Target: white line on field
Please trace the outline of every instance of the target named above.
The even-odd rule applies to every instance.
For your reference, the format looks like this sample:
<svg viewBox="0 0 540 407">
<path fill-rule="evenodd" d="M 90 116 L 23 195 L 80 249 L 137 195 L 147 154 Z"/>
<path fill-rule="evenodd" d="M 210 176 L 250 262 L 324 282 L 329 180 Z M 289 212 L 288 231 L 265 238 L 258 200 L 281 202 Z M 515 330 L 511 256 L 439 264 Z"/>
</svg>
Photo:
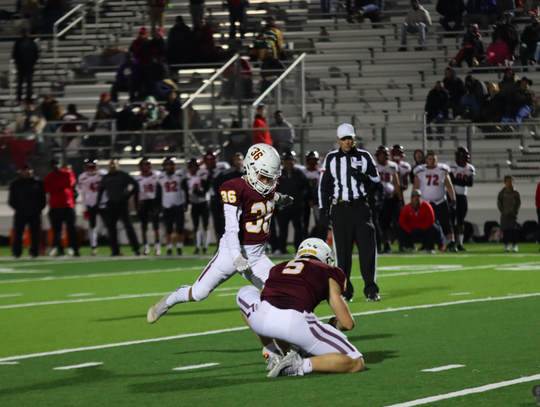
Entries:
<svg viewBox="0 0 540 407">
<path fill-rule="evenodd" d="M 86 363 L 75 365 L 59 367 L 54 367 L 53 370 L 67 370 L 81 368 L 93 366 L 103 365 L 103 362 L 89 362 L 87 363 Z"/>
<path fill-rule="evenodd" d="M 48 273 L 52 273 L 52 271 L 50 270 L 29 270 L 27 269 L 21 270 L 10 268 L 0 268 L 0 274 L 31 274 Z"/>
<path fill-rule="evenodd" d="M 0 362 L 0 365 L 15 365 L 21 363 L 19 362 L 13 361 L 15 362 Z"/>
<path fill-rule="evenodd" d="M 92 293 L 73 293 L 75 294 L 70 294 L 67 296 L 72 297 L 77 297 L 90 296 L 94 294 Z"/>
<path fill-rule="evenodd" d="M 396 404 L 386 407 L 411 407 L 430 403 L 442 400 L 463 396 L 476 393 L 480 393 L 495 389 L 496 389 L 513 385 L 523 383 L 534 381 L 540 379 L 540 374 L 516 379 L 487 385 L 463 390 L 435 396 L 415 400 L 403 403 Z"/>
<path fill-rule="evenodd" d="M 472 294 L 469 292 L 463 292 L 461 293 L 451 293 L 450 295 L 456 296 L 467 295 Z"/>
<path fill-rule="evenodd" d="M 188 366 L 183 366 L 175 368 L 171 369 L 173 370 L 177 370 L 178 371 L 195 369 L 213 366 L 219 365 L 221 363 L 207 363 L 205 364 L 196 365 Z"/>
<path fill-rule="evenodd" d="M 0 362 L 32 358 L 52 355 L 63 354 L 81 351 L 93 350 L 117 347 L 139 344 L 158 342 L 177 339 L 202 336 L 214 334 L 225 333 L 249 329 L 247 326 L 239 327 L 210 331 L 157 338 L 125 342 L 115 343 L 85 347 L 67 349 L 31 354 L 0 358 Z M 509 297 L 498 297 L 467 300 L 435 304 L 430 304 L 398 308 L 390 308 L 383 310 L 362 312 L 351 314 L 354 316 L 369 315 L 381 313 L 392 312 L 407 310 L 431 308 L 436 307 L 469 303 L 524 298 L 540 296 L 540 293 L 534 293 L 532 294 L 526 294 Z M 327 316 L 319 319 L 328 319 L 332 316 Z"/>
<path fill-rule="evenodd" d="M 223 294 L 219 294 L 218 296 L 222 297 L 225 296 L 230 296 L 237 295 L 237 293 L 227 293 Z"/>
<path fill-rule="evenodd" d="M 23 294 L 16 293 L 14 294 L 0 294 L 0 298 L 13 297 L 20 296 Z"/>
<path fill-rule="evenodd" d="M 464 367 L 467 365 L 454 364 L 450 364 L 452 365 L 448 365 L 434 368 L 421 370 L 423 372 L 436 372 L 453 369 L 456 368 Z"/>
</svg>

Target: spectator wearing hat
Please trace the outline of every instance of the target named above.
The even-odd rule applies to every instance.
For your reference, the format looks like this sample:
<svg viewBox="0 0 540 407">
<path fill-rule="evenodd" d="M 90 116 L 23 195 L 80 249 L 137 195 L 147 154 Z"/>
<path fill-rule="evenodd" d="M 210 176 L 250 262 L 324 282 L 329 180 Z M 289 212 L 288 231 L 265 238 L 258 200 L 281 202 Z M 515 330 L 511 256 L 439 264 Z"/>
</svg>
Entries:
<svg viewBox="0 0 540 407">
<path fill-rule="evenodd" d="M 182 16 L 177 16 L 175 20 L 175 25 L 170 30 L 167 37 L 167 60 L 168 64 L 179 64 L 186 63 L 190 60 L 187 54 L 190 41 L 191 30 L 184 22 Z"/>
<path fill-rule="evenodd" d="M 402 27 L 401 47 L 398 51 L 407 51 L 406 47 L 408 34 L 418 34 L 418 46 L 414 50 L 420 51 L 424 50 L 426 28 L 432 25 L 431 19 L 428 11 L 421 6 L 419 0 L 411 0 L 410 2 L 411 8 L 407 10 L 405 21 Z"/>
<path fill-rule="evenodd" d="M 404 251 L 409 253 L 415 251 L 414 242 L 421 241 L 426 253 L 435 254 L 434 243 L 439 239 L 439 231 L 435 225 L 435 217 L 433 209 L 431 205 L 422 201 L 421 192 L 418 188 L 412 191 L 411 202 L 403 207 L 400 213 L 399 220 L 400 229 L 398 233 L 400 244 Z"/>
<path fill-rule="evenodd" d="M 510 101 L 505 114 L 502 119 L 502 122 L 512 122 L 521 123 L 526 118 L 531 115 L 535 99 L 535 96 L 533 92 L 529 91 L 530 86 L 534 83 L 526 77 L 523 77 L 519 84 L 519 89 L 514 99 Z"/>
<path fill-rule="evenodd" d="M 253 144 L 264 143 L 273 146 L 273 143 L 269 129 L 265 119 L 266 112 L 266 108 L 264 104 L 260 103 L 257 107 L 256 114 L 252 125 L 253 131 Z"/>
<path fill-rule="evenodd" d="M 34 258 L 38 256 L 39 248 L 39 234 L 41 226 L 41 213 L 46 205 L 46 196 L 43 181 L 34 176 L 34 172 L 33 167 L 29 164 L 24 164 L 21 170 L 20 177 L 10 184 L 8 203 L 15 211 L 13 222 L 13 236 L 12 253 L 15 258 L 19 258 L 22 253 L 23 235 L 27 224 L 29 228 L 31 244 L 30 249 L 30 255 Z"/>
<path fill-rule="evenodd" d="M 148 58 L 145 54 L 147 41 L 149 41 L 147 35 L 147 31 L 145 27 L 141 27 L 139 31 L 137 38 L 133 40 L 128 51 L 133 54 L 136 59 L 143 64 L 145 64 L 148 62 Z"/>
<path fill-rule="evenodd" d="M 525 28 L 520 38 L 521 42 L 520 49 L 520 53 L 521 61 L 523 66 L 531 65 L 535 65 L 540 57 L 540 19 L 538 14 L 531 13 L 531 24 Z"/>
<path fill-rule="evenodd" d="M 134 101 L 135 94 L 139 87 L 142 79 L 142 68 L 140 62 L 134 58 L 131 53 L 125 53 L 125 61 L 119 68 L 116 74 L 115 81 L 111 87 L 111 98 L 112 102 L 117 103 L 118 101 L 118 92 L 128 92 L 130 101 Z"/>
<path fill-rule="evenodd" d="M 156 28 L 156 26 L 163 27 L 163 24 L 165 8 L 169 5 L 169 0 L 147 0 L 149 9 L 148 8 L 148 12 L 150 20 L 151 30 L 153 33 Z"/>
<path fill-rule="evenodd" d="M 270 124 L 270 133 L 274 148 L 277 150 L 278 154 L 282 155 L 282 154 L 293 151 L 294 140 L 295 138 L 295 133 L 292 125 L 288 121 L 283 118 L 283 114 L 281 110 L 277 110 L 274 114 L 274 122 Z"/>
<path fill-rule="evenodd" d="M 146 50 L 143 51 L 145 56 L 150 59 L 155 58 L 161 61 L 165 61 L 166 51 L 166 43 L 164 39 L 164 32 L 163 28 L 158 28 L 152 35 L 152 39 L 148 41 L 145 45 Z"/>
<path fill-rule="evenodd" d="M 17 68 L 17 100 L 19 104 L 22 99 L 22 91 L 23 83 L 26 82 L 26 99 L 30 101 L 33 95 L 32 82 L 33 81 L 34 67 L 39 58 L 39 50 L 35 42 L 30 38 L 27 30 L 23 29 L 21 32 L 21 37 L 15 41 L 12 51 L 12 58 L 15 60 L 15 64 Z"/>
</svg>

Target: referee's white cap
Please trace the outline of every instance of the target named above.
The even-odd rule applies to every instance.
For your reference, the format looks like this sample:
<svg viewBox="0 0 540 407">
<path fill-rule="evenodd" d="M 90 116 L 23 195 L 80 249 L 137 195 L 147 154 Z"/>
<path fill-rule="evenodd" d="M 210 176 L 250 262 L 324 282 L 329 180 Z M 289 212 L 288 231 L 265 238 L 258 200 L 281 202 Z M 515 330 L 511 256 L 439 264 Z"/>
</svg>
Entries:
<svg viewBox="0 0 540 407">
<path fill-rule="evenodd" d="M 354 138 L 356 136 L 354 128 L 351 124 L 345 123 L 339 126 L 337 130 L 337 136 L 340 140 L 346 137 L 352 137 Z"/>
</svg>

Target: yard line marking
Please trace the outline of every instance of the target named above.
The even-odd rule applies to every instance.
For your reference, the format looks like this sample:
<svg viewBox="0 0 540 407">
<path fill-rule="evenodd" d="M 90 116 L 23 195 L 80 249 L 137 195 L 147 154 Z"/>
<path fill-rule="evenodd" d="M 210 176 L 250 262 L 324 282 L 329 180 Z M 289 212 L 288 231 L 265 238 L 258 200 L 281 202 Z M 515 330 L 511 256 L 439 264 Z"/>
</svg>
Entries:
<svg viewBox="0 0 540 407">
<path fill-rule="evenodd" d="M 81 351 L 93 350 L 117 347 L 139 344 L 150 343 L 178 339 L 239 331 L 250 329 L 246 326 L 231 328 L 203 332 L 149 339 L 99 345 L 92 346 L 59 350 L 32 354 L 13 356 L 0 358 L 0 362 L 54 355 L 63 354 Z M 540 296 L 540 293 L 534 293 L 530 294 L 524 294 L 511 297 L 490 297 L 481 299 L 463 300 L 461 301 L 405 307 L 401 308 L 390 308 L 382 310 L 356 313 L 352 314 L 354 316 L 369 315 L 381 313 L 437 307 L 441 306 L 456 305 L 468 303 L 503 300 L 534 297 Z M 328 319 L 332 316 L 326 316 L 318 319 Z"/>
<path fill-rule="evenodd" d="M 452 365 L 448 365 L 434 368 L 421 370 L 423 372 L 436 372 L 453 369 L 456 368 L 464 367 L 467 365 L 453 364 Z"/>
<path fill-rule="evenodd" d="M 17 293 L 15 294 L 2 294 L 1 293 L 0 298 L 12 297 L 21 296 L 22 294 Z"/>
<path fill-rule="evenodd" d="M 19 362 L 13 361 L 15 362 L 0 362 L 0 365 L 15 365 L 21 363 Z"/>
<path fill-rule="evenodd" d="M 410 407 L 427 404 L 438 401 L 472 394 L 485 392 L 491 390 L 527 382 L 535 381 L 540 379 L 540 374 L 516 379 L 487 385 L 463 390 L 435 396 L 415 400 L 403 403 L 396 404 L 386 407 Z"/>
<path fill-rule="evenodd" d="M 186 366 L 174 368 L 172 370 L 180 371 L 184 370 L 188 370 L 201 368 L 219 365 L 221 363 L 205 363 L 207 364 L 194 365 L 190 366 Z"/>
<path fill-rule="evenodd" d="M 46 273 L 50 273 L 53 271 L 49 270 L 18 270 L 11 268 L 0 268 L 0 274 L 29 274 Z"/>
<path fill-rule="evenodd" d="M 77 297 L 90 296 L 94 294 L 95 293 L 77 293 L 73 294 L 70 294 L 67 296 L 72 297 Z"/>
<path fill-rule="evenodd" d="M 103 365 L 103 362 L 89 362 L 87 363 L 86 363 L 75 365 L 60 367 L 54 367 L 53 370 L 67 370 L 81 368 L 93 366 Z"/>
<path fill-rule="evenodd" d="M 465 295 L 472 294 L 469 292 L 464 292 L 462 293 L 451 293 L 450 295 L 456 296 Z"/>
<path fill-rule="evenodd" d="M 231 293 L 219 294 L 218 296 L 222 297 L 225 296 L 230 296 L 237 295 L 236 291 L 235 293 Z"/>
</svg>

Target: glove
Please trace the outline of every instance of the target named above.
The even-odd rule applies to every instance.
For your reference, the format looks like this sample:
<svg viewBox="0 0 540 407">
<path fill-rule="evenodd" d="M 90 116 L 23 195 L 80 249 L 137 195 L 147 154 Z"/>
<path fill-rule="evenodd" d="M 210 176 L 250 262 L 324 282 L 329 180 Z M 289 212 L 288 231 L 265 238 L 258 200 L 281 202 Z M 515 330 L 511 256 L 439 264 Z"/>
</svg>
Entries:
<svg viewBox="0 0 540 407">
<path fill-rule="evenodd" d="M 243 258 L 244 257 L 240 254 L 233 259 L 233 264 L 237 269 L 238 272 L 243 272 L 251 268 L 252 266 L 248 261 L 247 259 Z"/>
<path fill-rule="evenodd" d="M 456 210 L 456 202 L 455 200 L 451 200 L 449 203 L 449 206 L 451 210 Z"/>
<path fill-rule="evenodd" d="M 276 192 L 274 195 L 275 204 L 281 206 L 288 206 L 292 204 L 294 200 L 294 198 L 288 195 L 279 193 L 280 192 Z"/>
<path fill-rule="evenodd" d="M 362 172 L 357 168 L 352 168 L 351 173 L 352 177 L 359 182 L 364 182 L 368 180 L 369 179 L 368 175 Z"/>
</svg>

